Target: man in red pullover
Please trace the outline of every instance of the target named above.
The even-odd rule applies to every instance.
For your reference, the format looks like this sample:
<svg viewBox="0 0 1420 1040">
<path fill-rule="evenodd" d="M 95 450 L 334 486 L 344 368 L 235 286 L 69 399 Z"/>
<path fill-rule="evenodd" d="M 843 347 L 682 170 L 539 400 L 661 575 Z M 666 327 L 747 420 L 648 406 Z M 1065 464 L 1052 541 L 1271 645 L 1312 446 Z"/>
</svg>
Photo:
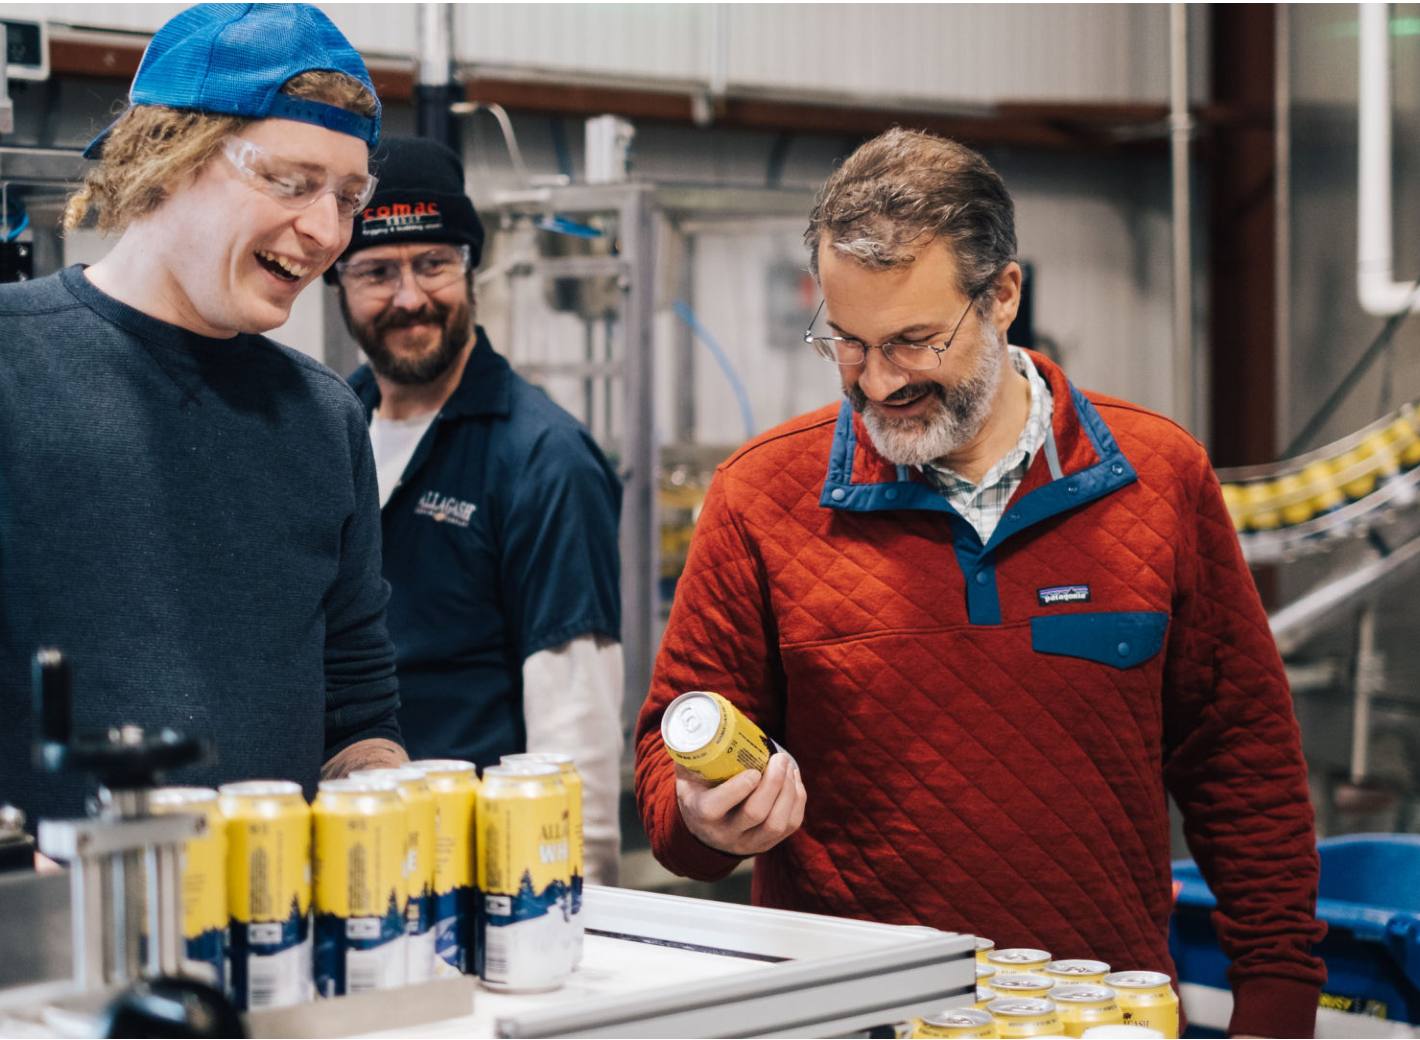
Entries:
<svg viewBox="0 0 1420 1040">
<path fill-rule="evenodd" d="M 1168 794 L 1180 805 L 1189 844 L 1218 899 L 1217 934 L 1232 962 L 1233 1034 L 1310 1037 L 1324 968 L 1310 950 L 1325 930 L 1314 917 L 1318 867 L 1304 761 L 1283 668 L 1204 449 L 1178 425 L 1133 404 L 1076 389 L 1057 366 L 1004 340 L 1021 298 L 1012 201 L 997 173 L 975 152 L 934 136 L 894 129 L 859 148 L 821 189 L 805 239 L 826 302 L 806 340 L 840 371 L 846 401 L 788 422 L 748 443 L 719 468 L 702 511 L 637 731 L 637 798 L 656 857 L 678 874 L 712 881 L 755 854 L 753 897 L 759 905 L 972 932 L 998 943 L 1175 975 L 1167 944 L 1171 894 Z M 660 718 L 674 696 L 698 688 L 722 692 L 792 753 L 713 788 L 672 764 L 661 743 Z"/>
</svg>

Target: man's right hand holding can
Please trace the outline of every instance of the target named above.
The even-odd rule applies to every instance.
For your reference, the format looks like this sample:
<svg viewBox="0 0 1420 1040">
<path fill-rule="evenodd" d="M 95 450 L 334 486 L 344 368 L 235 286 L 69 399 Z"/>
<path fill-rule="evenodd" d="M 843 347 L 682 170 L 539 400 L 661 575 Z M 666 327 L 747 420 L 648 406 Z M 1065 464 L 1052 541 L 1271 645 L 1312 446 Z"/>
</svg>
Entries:
<svg viewBox="0 0 1420 1040">
<path fill-rule="evenodd" d="M 680 813 L 687 827 L 701 842 L 718 851 L 741 856 L 750 856 L 767 851 L 795 832 L 802 824 L 807 798 L 799 769 L 790 755 L 781 751 L 771 756 L 765 771 L 747 770 L 715 785 L 678 763 L 675 767 L 677 799 Z"/>
</svg>

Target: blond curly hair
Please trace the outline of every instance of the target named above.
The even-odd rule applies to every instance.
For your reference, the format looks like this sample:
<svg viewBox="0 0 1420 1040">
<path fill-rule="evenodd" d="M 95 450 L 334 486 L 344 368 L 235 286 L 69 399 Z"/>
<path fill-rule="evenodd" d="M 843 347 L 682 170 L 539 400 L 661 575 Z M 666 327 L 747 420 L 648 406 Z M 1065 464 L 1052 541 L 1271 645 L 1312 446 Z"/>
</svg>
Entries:
<svg viewBox="0 0 1420 1040">
<path fill-rule="evenodd" d="M 114 125 L 104 144 L 99 164 L 88 173 L 81 187 L 68 199 L 62 223 L 65 231 L 79 227 L 92 210 L 97 210 L 97 227 L 101 233 L 123 231 L 130 223 L 155 211 L 166 199 L 173 184 L 202 168 L 217 152 L 224 139 L 248 126 L 250 119 L 152 105 L 130 106 Z M 309 71 L 292 78 L 282 88 L 283 94 L 325 103 L 373 118 L 378 106 L 375 97 L 354 78 L 334 71 Z"/>
</svg>

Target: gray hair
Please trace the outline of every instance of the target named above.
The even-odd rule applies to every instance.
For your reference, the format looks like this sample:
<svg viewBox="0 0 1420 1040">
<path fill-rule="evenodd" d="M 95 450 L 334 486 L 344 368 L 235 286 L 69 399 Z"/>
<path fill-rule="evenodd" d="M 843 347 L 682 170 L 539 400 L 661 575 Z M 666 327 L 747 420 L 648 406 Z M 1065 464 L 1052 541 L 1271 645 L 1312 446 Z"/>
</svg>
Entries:
<svg viewBox="0 0 1420 1040">
<path fill-rule="evenodd" d="M 1001 178 L 980 154 L 960 144 L 932 134 L 895 127 L 860 146 L 827 180 L 816 199 L 804 237 L 809 253 L 810 270 L 818 276 L 818 250 L 824 235 L 835 250 L 874 270 L 914 263 L 917 257 L 913 249 L 942 237 L 951 245 L 958 271 L 958 288 L 965 295 L 989 301 L 996 276 L 1016 255 L 1013 202 Z"/>
</svg>

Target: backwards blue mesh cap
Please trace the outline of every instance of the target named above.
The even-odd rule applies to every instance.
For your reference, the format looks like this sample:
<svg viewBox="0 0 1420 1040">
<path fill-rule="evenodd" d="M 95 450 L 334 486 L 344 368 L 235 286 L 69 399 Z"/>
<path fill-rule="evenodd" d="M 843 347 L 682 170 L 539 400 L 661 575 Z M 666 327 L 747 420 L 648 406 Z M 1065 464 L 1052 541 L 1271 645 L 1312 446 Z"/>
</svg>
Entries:
<svg viewBox="0 0 1420 1040">
<path fill-rule="evenodd" d="M 375 90 L 361 57 L 324 13 L 308 4 L 214 3 L 194 6 L 173 17 L 156 32 L 147 48 L 128 95 L 132 105 L 157 105 L 253 119 L 280 118 L 310 123 L 360 138 L 372 149 L 379 139 L 380 119 L 378 104 L 374 119 L 337 107 L 280 93 L 289 79 L 308 71 L 335 71 L 357 80 L 375 97 Z M 112 125 L 87 146 L 84 156 L 96 159 Z"/>
</svg>

